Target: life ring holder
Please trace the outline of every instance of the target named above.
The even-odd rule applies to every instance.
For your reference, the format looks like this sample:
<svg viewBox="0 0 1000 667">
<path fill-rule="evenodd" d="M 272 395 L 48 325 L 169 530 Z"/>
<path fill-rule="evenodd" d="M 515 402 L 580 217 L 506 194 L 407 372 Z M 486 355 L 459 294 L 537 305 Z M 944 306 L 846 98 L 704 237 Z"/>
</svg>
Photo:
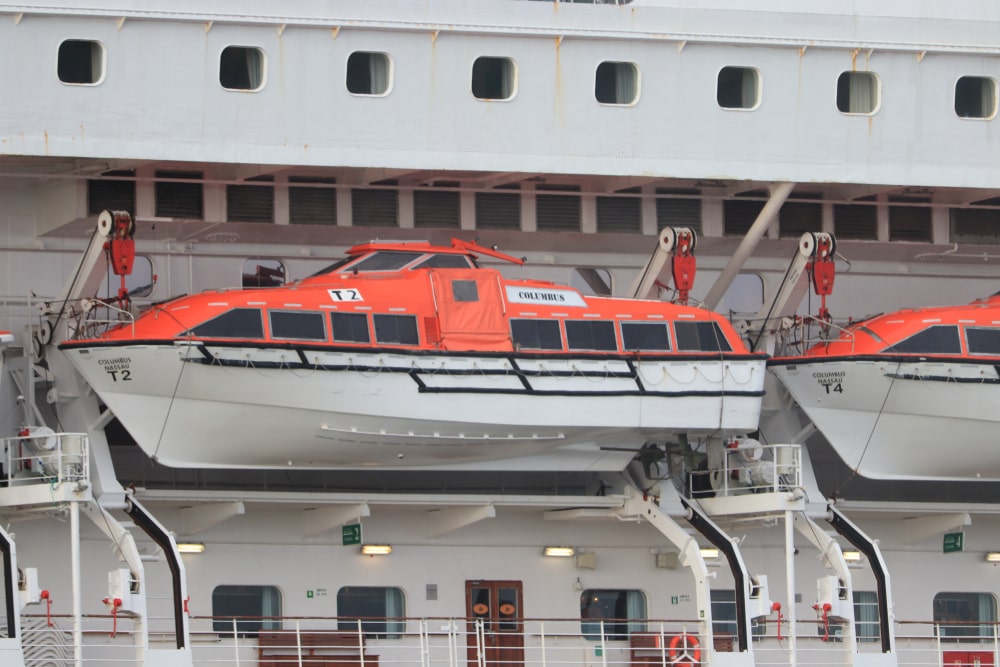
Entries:
<svg viewBox="0 0 1000 667">
<path fill-rule="evenodd" d="M 682 631 L 681 633 L 673 636 L 669 644 L 668 657 L 670 663 L 700 664 L 701 650 L 697 637 Z"/>
</svg>

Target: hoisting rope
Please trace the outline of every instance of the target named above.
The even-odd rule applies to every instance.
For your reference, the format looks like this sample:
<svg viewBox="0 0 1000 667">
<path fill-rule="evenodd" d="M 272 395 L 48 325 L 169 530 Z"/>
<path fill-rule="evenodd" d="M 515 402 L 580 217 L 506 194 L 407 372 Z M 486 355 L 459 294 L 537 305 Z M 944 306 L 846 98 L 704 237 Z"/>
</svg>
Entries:
<svg viewBox="0 0 1000 667">
<path fill-rule="evenodd" d="M 105 598 L 101 601 L 106 605 L 111 606 L 111 614 L 113 621 L 113 628 L 110 637 L 115 639 L 117 631 L 117 609 L 123 605 L 121 598 Z"/>
<path fill-rule="evenodd" d="M 52 601 L 51 596 L 48 590 L 42 590 L 39 598 L 46 601 L 46 622 L 48 627 L 55 627 L 51 619 L 51 609 Z"/>
</svg>

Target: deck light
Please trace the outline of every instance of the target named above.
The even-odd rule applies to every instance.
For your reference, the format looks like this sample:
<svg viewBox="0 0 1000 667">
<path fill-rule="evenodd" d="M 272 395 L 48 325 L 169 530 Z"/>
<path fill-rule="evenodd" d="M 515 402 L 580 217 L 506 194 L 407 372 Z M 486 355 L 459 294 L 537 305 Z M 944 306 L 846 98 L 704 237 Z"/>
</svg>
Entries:
<svg viewBox="0 0 1000 667">
<path fill-rule="evenodd" d="M 362 545 L 361 549 L 361 553 L 367 555 L 387 555 L 391 553 L 392 547 L 389 545 L 369 544 L 371 545 Z"/>
<path fill-rule="evenodd" d="M 988 562 L 996 563 L 1000 562 L 1000 552 L 987 552 L 984 559 Z"/>
<path fill-rule="evenodd" d="M 844 560 L 849 563 L 857 563 L 861 561 L 861 552 L 854 550 L 844 550 L 843 553 Z"/>
<path fill-rule="evenodd" d="M 179 553 L 186 554 L 192 554 L 203 553 L 205 550 L 205 545 L 202 543 L 179 543 L 176 545 Z"/>
<path fill-rule="evenodd" d="M 571 557 L 575 554 L 575 550 L 571 547 L 557 546 L 546 546 L 543 552 L 545 556 L 552 557 Z"/>
<path fill-rule="evenodd" d="M 701 548 L 700 551 L 703 559 L 710 560 L 718 559 L 720 555 L 719 549 L 715 548 Z"/>
</svg>

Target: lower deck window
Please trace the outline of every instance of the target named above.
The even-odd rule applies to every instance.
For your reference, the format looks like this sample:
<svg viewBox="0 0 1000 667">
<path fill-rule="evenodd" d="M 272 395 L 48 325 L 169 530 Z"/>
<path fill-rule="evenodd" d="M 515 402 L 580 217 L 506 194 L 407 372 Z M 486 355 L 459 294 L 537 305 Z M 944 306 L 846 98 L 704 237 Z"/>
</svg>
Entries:
<svg viewBox="0 0 1000 667">
<path fill-rule="evenodd" d="M 907 354 L 961 354 L 961 349 L 958 331 L 958 327 L 953 325 L 941 325 L 939 326 L 932 326 L 888 348 L 886 352 L 893 352 Z"/>
<path fill-rule="evenodd" d="M 315 312 L 280 311 L 270 311 L 271 337 L 277 339 L 318 340 L 326 340 L 323 314 Z"/>
<path fill-rule="evenodd" d="M 219 315 L 193 328 L 192 332 L 194 336 L 213 338 L 236 338 L 259 339 L 263 338 L 263 329 L 262 314 L 260 310 L 255 308 L 236 308 Z"/>
<path fill-rule="evenodd" d="M 969 353 L 974 354 L 1000 355 L 1000 329 L 972 328 L 967 328 L 966 331 Z"/>
<path fill-rule="evenodd" d="M 219 585 L 212 591 L 212 599 L 213 631 L 225 636 L 232 636 L 234 630 L 239 637 L 255 637 L 262 631 L 280 630 L 282 610 L 281 594 L 277 587 L 264 585 Z"/>
<path fill-rule="evenodd" d="M 641 590 L 607 589 L 588 589 L 583 591 L 580 598 L 581 630 L 586 639 L 593 641 L 602 641 L 602 627 L 604 640 L 627 640 L 630 633 L 646 632 L 646 596 Z"/>
<path fill-rule="evenodd" d="M 388 344 L 417 345 L 419 342 L 415 317 L 411 315 L 391 315 L 375 314 L 374 319 L 374 324 L 377 342 Z"/>
<path fill-rule="evenodd" d="M 394 587 L 343 587 L 337 593 L 338 630 L 349 631 L 357 631 L 359 622 L 366 639 L 399 639 L 404 630 L 405 604 L 402 590 Z"/>
<path fill-rule="evenodd" d="M 334 341 L 343 342 L 347 342 L 370 343 L 370 336 L 368 326 L 367 315 L 360 313 L 337 313 L 335 312 L 331 314 L 331 322 Z"/>
<path fill-rule="evenodd" d="M 562 349 L 562 343 L 559 324 L 556 320 L 523 320 L 511 320 L 512 339 L 516 349 L 530 349 L 555 350 Z"/>
<path fill-rule="evenodd" d="M 966 592 L 943 592 L 935 595 L 933 602 L 933 619 L 937 627 L 938 634 L 942 641 L 958 641 L 964 638 L 982 638 L 991 642 L 997 617 L 997 600 L 991 593 Z"/>
<path fill-rule="evenodd" d="M 623 348 L 627 351 L 640 351 L 644 350 L 659 351 L 666 351 L 670 350 L 669 336 L 666 323 L 646 322 L 622 322 L 621 326 L 623 342 Z"/>
<path fill-rule="evenodd" d="M 716 322 L 685 322 L 679 321 L 674 323 L 678 351 L 723 352 L 728 352 L 732 349 L 721 329 Z"/>
<path fill-rule="evenodd" d="M 617 342 L 615 336 L 614 323 L 609 321 L 570 321 L 565 321 L 568 348 L 576 350 L 591 350 L 612 351 L 617 350 Z"/>
</svg>

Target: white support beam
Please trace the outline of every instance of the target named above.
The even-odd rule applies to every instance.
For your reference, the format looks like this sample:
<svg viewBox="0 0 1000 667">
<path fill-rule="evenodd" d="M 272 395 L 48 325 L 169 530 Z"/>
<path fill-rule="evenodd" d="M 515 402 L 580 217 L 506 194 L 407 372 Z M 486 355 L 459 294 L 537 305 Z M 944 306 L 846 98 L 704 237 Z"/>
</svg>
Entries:
<svg viewBox="0 0 1000 667">
<path fill-rule="evenodd" d="M 431 536 L 437 538 L 483 520 L 495 518 L 496 512 L 493 504 L 479 506 L 443 509 L 439 510 L 432 510 L 432 527 Z"/>
<path fill-rule="evenodd" d="M 193 535 L 223 522 L 236 516 L 245 514 L 245 507 L 242 501 L 234 501 L 223 503 L 201 504 L 183 508 L 180 511 L 183 529 L 181 534 L 188 535 Z"/>
<path fill-rule="evenodd" d="M 316 537 L 328 533 L 349 522 L 371 516 L 371 511 L 369 505 L 364 503 L 345 505 L 334 505 L 325 507 L 309 509 L 303 512 L 302 519 L 304 537 Z"/>
</svg>

